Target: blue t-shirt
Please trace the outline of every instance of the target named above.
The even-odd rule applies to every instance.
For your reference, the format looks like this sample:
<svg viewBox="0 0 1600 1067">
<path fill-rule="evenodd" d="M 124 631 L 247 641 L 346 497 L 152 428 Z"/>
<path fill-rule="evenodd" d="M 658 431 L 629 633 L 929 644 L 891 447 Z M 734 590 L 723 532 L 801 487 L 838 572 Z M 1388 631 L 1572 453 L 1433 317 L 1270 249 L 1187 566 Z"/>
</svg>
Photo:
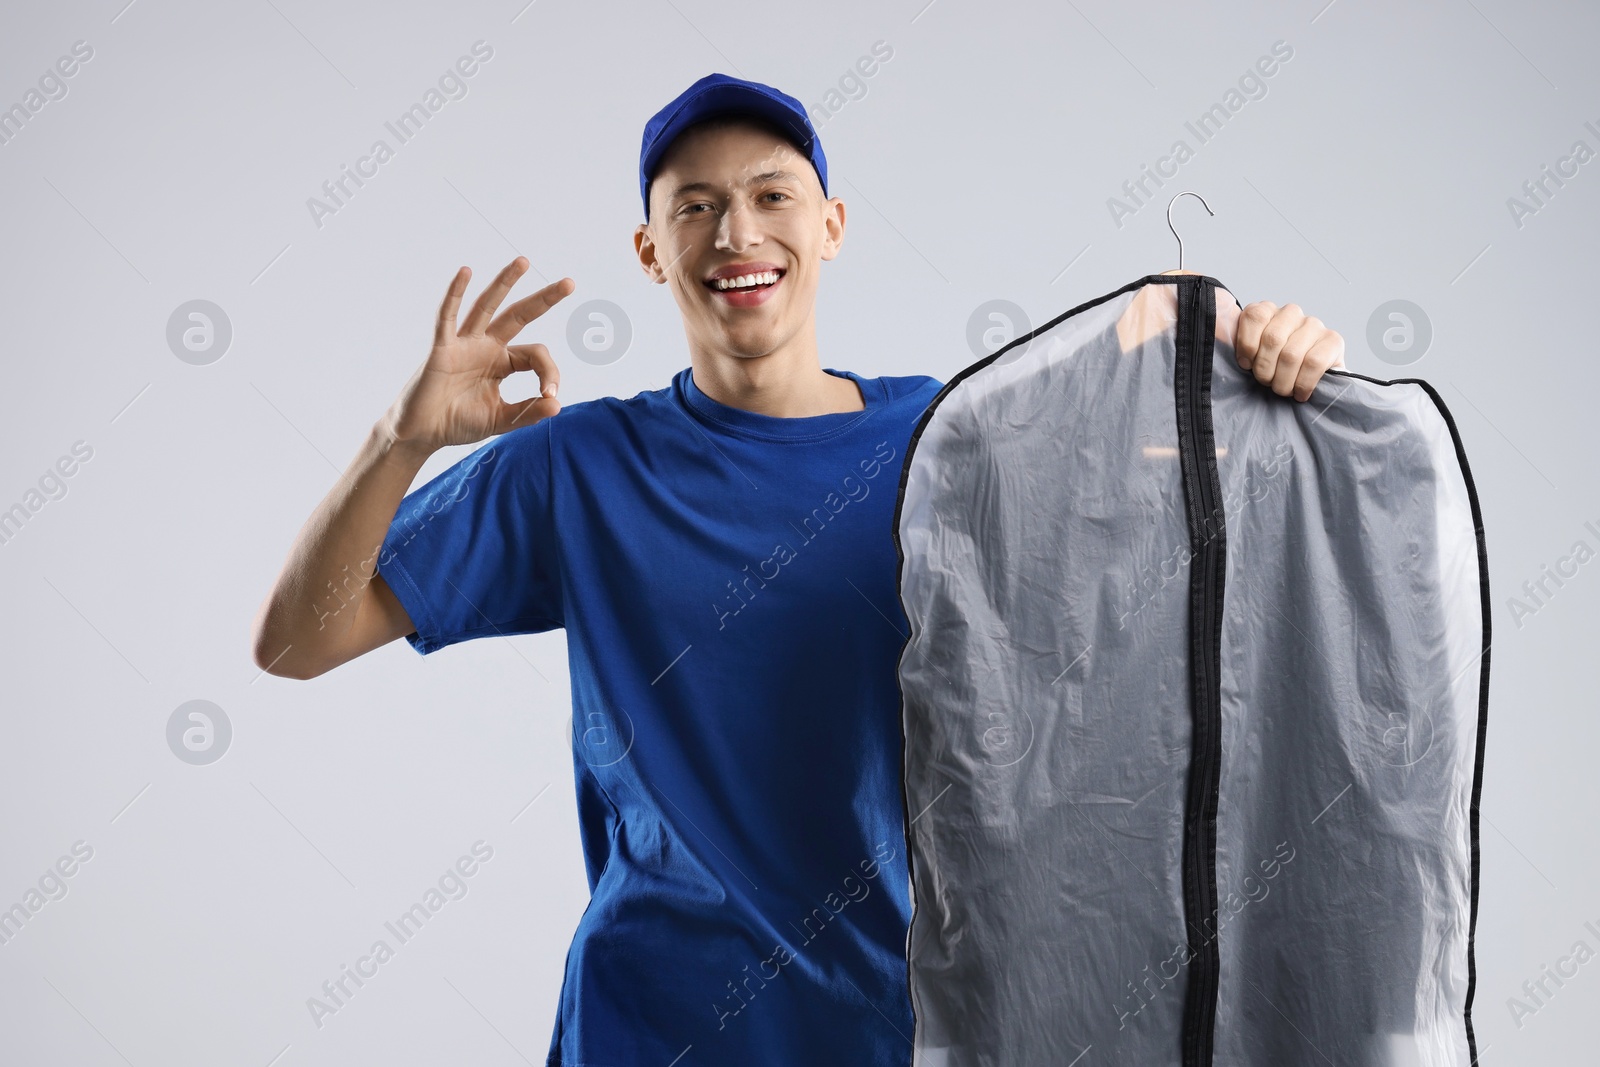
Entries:
<svg viewBox="0 0 1600 1067">
<path fill-rule="evenodd" d="M 941 385 L 927 376 L 866 378 L 828 369 L 860 386 L 865 410 L 786 419 L 732 408 L 701 393 L 686 367 L 664 389 L 570 404 L 555 416 L 494 439 L 404 498 L 379 555 L 379 570 L 417 627 L 407 640 L 423 655 L 467 638 L 567 629 L 577 803 L 591 898 L 572 940 L 548 1061 L 551 1067 L 908 1065 L 912 1024 L 905 956 L 909 909 L 902 790 L 898 660 L 906 635 L 891 526 L 899 475 L 912 430 Z"/>
</svg>

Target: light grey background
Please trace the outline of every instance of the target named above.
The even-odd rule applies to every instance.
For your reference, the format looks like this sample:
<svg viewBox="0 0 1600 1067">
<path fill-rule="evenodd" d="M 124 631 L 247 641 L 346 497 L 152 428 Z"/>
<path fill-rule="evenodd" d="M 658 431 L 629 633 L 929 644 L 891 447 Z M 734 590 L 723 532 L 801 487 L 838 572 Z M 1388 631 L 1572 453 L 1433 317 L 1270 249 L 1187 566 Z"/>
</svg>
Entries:
<svg viewBox="0 0 1600 1067">
<path fill-rule="evenodd" d="M 572 800 L 565 637 L 558 633 L 468 643 L 424 659 L 399 642 L 307 684 L 263 675 L 249 660 L 249 623 L 303 521 L 426 352 L 437 304 L 456 266 L 470 264 L 478 287 L 518 252 L 536 267 L 518 291 L 570 274 L 578 291 L 522 338 L 547 342 L 561 364 L 565 402 L 658 388 L 689 361 L 671 294 L 644 281 L 632 256 L 639 136 L 647 117 L 696 78 L 714 70 L 760 79 L 819 106 L 878 40 L 894 52 L 819 128 L 849 220 L 844 254 L 824 268 L 818 311 L 822 365 L 870 374 L 952 374 L 973 361 L 968 317 L 990 299 L 1014 301 L 1036 324 L 1136 277 L 1176 266 L 1163 208 L 1179 188 L 1201 191 L 1217 214 L 1180 204 L 1189 267 L 1219 277 L 1243 300 L 1295 301 L 1345 334 L 1352 370 L 1431 380 L 1457 415 L 1486 513 L 1495 631 L 1484 814 L 1477 1020 L 1485 1064 L 1586 1063 L 1600 1035 L 1600 959 L 1533 1001 L 1522 988 L 1582 942 L 1600 952 L 1594 717 L 1600 562 L 1585 562 L 1537 605 L 1520 591 L 1584 542 L 1600 550 L 1600 489 L 1594 469 L 1596 245 L 1600 159 L 1585 164 L 1518 226 L 1507 200 L 1581 141 L 1600 152 L 1599 11 L 1573 2 L 1112 4 L 839 3 L 780 7 L 685 0 L 318 4 L 302 0 L 115 0 L 9 8 L 0 37 L 0 107 L 19 100 L 79 40 L 94 54 L 0 151 L 0 311 L 6 358 L 0 510 L 20 502 L 79 440 L 94 452 L 0 550 L 0 596 L 6 607 L 0 907 L 18 901 L 80 840 L 94 852 L 0 952 L 0 1060 L 8 1065 L 543 1063 L 569 938 L 587 897 Z M 432 920 L 319 1028 L 306 1004 L 480 839 L 494 854 Z M 334 215 L 315 223 L 306 201 L 359 156 L 478 39 L 494 57 Z M 1106 201 L 1156 159 L 1280 39 L 1294 54 L 1157 195 L 1118 226 Z M 575 357 L 566 343 L 568 311 L 589 298 L 614 301 L 634 331 L 628 353 L 603 367 Z M 1365 340 L 1373 311 L 1393 299 L 1414 301 L 1432 322 L 1432 347 L 1406 368 L 1379 361 Z M 173 310 L 196 298 L 215 302 L 232 325 L 230 349 L 206 366 L 180 360 L 166 342 Z M 223 758 L 196 766 L 168 748 L 168 719 L 192 699 L 223 708 L 233 733 Z M 435 456 L 426 478 L 466 452 Z"/>
</svg>

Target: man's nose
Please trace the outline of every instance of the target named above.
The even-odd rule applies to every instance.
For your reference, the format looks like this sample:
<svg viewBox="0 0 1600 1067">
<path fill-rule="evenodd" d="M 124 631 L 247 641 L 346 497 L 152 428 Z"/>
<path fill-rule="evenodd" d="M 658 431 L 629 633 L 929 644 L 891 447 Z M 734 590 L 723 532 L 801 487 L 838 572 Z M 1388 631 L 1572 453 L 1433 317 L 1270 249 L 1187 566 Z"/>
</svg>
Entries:
<svg viewBox="0 0 1600 1067">
<path fill-rule="evenodd" d="M 762 239 L 756 217 L 745 203 L 735 200 L 725 211 L 719 224 L 717 240 L 717 248 L 738 252 L 758 242 Z"/>
</svg>

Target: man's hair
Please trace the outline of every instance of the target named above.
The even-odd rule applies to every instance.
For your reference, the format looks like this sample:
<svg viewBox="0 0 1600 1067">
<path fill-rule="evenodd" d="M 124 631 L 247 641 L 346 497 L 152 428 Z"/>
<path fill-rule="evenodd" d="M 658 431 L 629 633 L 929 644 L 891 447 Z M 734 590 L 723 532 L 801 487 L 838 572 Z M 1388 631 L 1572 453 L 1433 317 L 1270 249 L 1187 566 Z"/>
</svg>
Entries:
<svg viewBox="0 0 1600 1067">
<path fill-rule="evenodd" d="M 672 144 L 662 156 L 663 163 L 670 155 L 672 150 L 683 137 L 693 132 L 743 126 L 759 129 L 785 142 L 807 166 L 811 166 L 807 152 L 799 143 L 795 135 L 777 123 L 760 116 L 742 112 L 727 112 L 710 115 L 687 126 L 674 138 Z M 648 191 L 653 194 L 655 178 L 652 174 Z"/>
</svg>

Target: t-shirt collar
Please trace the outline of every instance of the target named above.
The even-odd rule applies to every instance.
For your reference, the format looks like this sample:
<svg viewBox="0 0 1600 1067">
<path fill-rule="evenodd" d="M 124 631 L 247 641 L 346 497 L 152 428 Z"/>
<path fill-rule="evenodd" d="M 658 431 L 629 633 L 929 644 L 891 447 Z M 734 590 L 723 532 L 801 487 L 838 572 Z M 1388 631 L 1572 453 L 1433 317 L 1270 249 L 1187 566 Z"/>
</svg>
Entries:
<svg viewBox="0 0 1600 1067">
<path fill-rule="evenodd" d="M 693 380 L 692 367 L 686 367 L 676 374 L 673 381 L 675 395 L 693 414 L 723 430 L 743 436 L 771 440 L 818 440 L 836 435 L 875 413 L 885 402 L 885 392 L 881 378 L 866 379 L 851 371 L 823 368 L 826 373 L 852 380 L 859 388 L 866 406 L 863 410 L 796 417 L 778 417 L 750 411 L 721 403 L 702 392 Z"/>
</svg>

